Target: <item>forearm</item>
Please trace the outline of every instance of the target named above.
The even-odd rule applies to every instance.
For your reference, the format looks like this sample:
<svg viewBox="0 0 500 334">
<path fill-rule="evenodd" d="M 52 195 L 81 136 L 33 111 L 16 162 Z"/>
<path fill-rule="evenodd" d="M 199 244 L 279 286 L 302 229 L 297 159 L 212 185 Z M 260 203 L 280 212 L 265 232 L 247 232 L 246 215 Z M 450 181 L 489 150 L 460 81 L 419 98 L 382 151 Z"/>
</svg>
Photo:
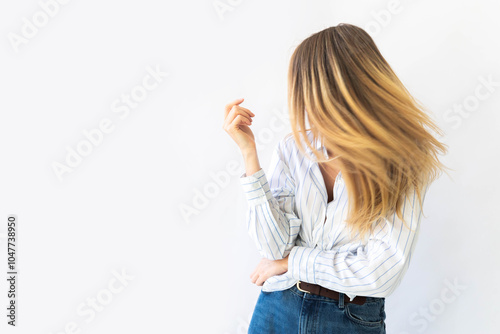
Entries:
<svg viewBox="0 0 500 334">
<path fill-rule="evenodd" d="M 265 173 L 262 168 L 256 172 L 248 176 L 240 178 L 249 206 L 246 216 L 247 222 L 247 231 L 255 243 L 262 256 L 272 260 L 281 259 L 289 253 L 300 228 L 301 222 L 292 212 L 286 212 L 285 208 L 292 208 L 293 196 L 289 196 L 288 190 L 283 188 L 281 192 L 282 196 L 279 201 L 273 196 Z"/>
<path fill-rule="evenodd" d="M 279 144 L 274 149 L 268 169 L 270 177 L 269 183 L 266 174 L 259 164 L 256 149 L 241 150 L 245 163 L 246 172 L 239 177 L 249 206 L 247 213 L 247 231 L 255 243 L 261 255 L 270 260 L 283 259 L 289 252 L 295 243 L 301 224 L 301 219 L 298 218 L 293 210 L 294 203 L 294 192 L 295 184 L 287 165 L 283 162 L 281 148 Z M 276 186 L 271 190 L 271 184 Z"/>
<path fill-rule="evenodd" d="M 243 159 L 244 159 L 246 175 L 249 176 L 253 174 L 261 169 L 260 163 L 259 163 L 257 151 L 255 147 L 251 147 L 253 148 L 246 149 L 242 151 Z"/>
</svg>

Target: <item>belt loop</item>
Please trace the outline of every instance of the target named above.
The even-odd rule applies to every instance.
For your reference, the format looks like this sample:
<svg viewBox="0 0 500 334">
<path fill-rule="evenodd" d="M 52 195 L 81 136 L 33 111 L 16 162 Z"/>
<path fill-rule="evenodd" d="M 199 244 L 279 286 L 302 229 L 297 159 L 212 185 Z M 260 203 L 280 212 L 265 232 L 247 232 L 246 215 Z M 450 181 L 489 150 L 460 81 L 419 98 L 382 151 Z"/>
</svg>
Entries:
<svg viewBox="0 0 500 334">
<path fill-rule="evenodd" d="M 339 308 L 342 309 L 344 308 L 344 293 L 340 293 L 339 291 Z"/>
</svg>

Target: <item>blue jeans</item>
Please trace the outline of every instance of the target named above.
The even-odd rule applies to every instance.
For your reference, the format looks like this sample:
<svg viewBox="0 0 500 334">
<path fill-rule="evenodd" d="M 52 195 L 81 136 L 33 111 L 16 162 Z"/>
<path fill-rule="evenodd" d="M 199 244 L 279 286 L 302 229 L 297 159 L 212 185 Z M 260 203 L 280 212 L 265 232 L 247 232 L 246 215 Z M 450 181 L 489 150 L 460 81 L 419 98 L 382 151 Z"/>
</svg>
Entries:
<svg viewBox="0 0 500 334">
<path fill-rule="evenodd" d="M 344 302 L 350 298 L 341 292 L 339 301 L 325 297 L 303 292 L 297 289 L 295 284 L 291 288 L 281 291 L 265 292 L 261 290 L 259 297 L 255 306 L 247 334 L 313 334 L 334 333 L 338 334 L 347 333 L 386 333 L 385 315 L 385 298 L 368 297 L 363 305 Z"/>
</svg>

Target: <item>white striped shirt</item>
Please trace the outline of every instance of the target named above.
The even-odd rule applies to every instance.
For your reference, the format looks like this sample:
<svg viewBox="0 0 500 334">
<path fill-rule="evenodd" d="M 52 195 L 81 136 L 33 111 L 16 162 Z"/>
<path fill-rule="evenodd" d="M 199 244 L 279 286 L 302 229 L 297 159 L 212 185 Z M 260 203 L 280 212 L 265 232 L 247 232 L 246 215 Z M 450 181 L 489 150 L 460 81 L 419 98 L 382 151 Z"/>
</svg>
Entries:
<svg viewBox="0 0 500 334">
<path fill-rule="evenodd" d="M 279 141 L 273 152 L 267 174 L 261 169 L 248 177 L 245 172 L 239 177 L 249 206 L 246 215 L 248 232 L 263 257 L 273 260 L 281 259 L 289 255 L 287 273 L 268 278 L 263 284 L 262 291 L 274 291 L 288 289 L 299 280 L 320 285 L 326 288 L 345 293 L 352 300 L 357 296 L 387 297 L 395 290 L 406 272 L 418 238 L 421 216 L 421 211 L 415 191 L 411 198 L 406 197 L 402 208 L 409 230 L 395 214 L 379 222 L 372 233 L 363 240 L 354 242 L 350 239 L 345 221 L 348 212 L 347 191 L 341 172 L 337 175 L 333 191 L 333 201 L 329 202 L 325 183 L 317 162 L 309 159 L 300 153 L 292 136 Z M 326 148 L 318 141 L 312 145 L 327 154 Z M 306 147 L 310 157 L 315 158 L 310 149 Z M 312 144 L 312 133 L 309 129 L 308 136 Z M 423 191 L 424 199 L 428 187 Z"/>
</svg>

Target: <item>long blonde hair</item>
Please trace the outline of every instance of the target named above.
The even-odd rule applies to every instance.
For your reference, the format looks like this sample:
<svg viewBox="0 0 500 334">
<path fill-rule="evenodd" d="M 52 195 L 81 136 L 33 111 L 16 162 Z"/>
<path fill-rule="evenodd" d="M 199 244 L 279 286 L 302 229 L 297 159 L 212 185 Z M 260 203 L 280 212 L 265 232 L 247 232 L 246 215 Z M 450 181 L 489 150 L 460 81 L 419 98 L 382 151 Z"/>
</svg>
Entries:
<svg viewBox="0 0 500 334">
<path fill-rule="evenodd" d="M 416 193 L 421 209 L 423 205 L 422 193 L 430 183 L 434 181 L 446 167 L 438 160 L 437 153 L 447 153 L 447 146 L 438 141 L 426 128 L 440 135 L 444 134 L 425 112 L 423 106 L 412 97 L 381 54 L 371 37 L 362 29 L 354 25 L 342 23 L 313 34 L 300 43 L 292 54 L 288 71 L 288 105 L 293 137 L 301 152 L 306 155 L 300 136 L 319 161 L 341 171 L 348 194 L 349 212 L 346 222 L 351 228 L 351 235 L 358 231 L 361 238 L 373 228 L 373 223 L 394 213 L 408 226 L 401 211 L 405 196 Z M 307 140 L 306 116 L 314 139 L 320 140 L 333 157 L 327 158 Z"/>
</svg>

